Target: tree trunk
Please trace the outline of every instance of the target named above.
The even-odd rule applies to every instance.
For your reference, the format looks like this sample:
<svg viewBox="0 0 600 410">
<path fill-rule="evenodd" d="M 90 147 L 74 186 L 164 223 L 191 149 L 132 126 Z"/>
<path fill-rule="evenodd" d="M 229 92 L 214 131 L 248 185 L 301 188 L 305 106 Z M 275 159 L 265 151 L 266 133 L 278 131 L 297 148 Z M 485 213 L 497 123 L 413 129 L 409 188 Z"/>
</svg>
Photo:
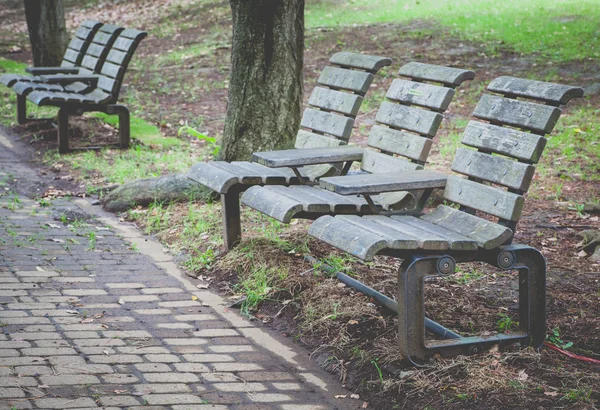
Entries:
<svg viewBox="0 0 600 410">
<path fill-rule="evenodd" d="M 25 12 L 32 49 L 34 66 L 60 66 L 64 53 L 66 49 L 68 40 L 62 0 L 24 0 Z"/>
<path fill-rule="evenodd" d="M 226 161 L 241 160 L 248 160 L 253 152 L 292 147 L 300 122 L 303 88 L 302 74 L 303 68 L 304 36 L 304 0 L 230 0 L 233 18 L 232 68 L 229 91 L 228 107 L 221 152 L 221 159 Z"/>
</svg>

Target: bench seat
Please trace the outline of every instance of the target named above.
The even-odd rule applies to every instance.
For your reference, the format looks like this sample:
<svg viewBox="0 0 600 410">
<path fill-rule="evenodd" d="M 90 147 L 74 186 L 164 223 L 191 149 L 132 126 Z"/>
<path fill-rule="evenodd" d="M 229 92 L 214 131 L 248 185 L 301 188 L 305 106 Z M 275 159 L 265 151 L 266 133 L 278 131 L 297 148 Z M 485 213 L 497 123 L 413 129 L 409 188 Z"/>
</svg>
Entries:
<svg viewBox="0 0 600 410">
<path fill-rule="evenodd" d="M 372 260 L 375 255 L 384 250 L 437 250 L 474 251 L 478 249 L 492 249 L 510 241 L 512 237 L 512 231 L 508 228 L 495 223 L 447 206 L 442 205 L 430 213 L 419 217 L 402 215 L 392 216 L 375 215 L 362 217 L 354 215 L 323 216 L 312 224 L 309 231 L 310 235 L 317 238 L 364 260 Z"/>
</svg>

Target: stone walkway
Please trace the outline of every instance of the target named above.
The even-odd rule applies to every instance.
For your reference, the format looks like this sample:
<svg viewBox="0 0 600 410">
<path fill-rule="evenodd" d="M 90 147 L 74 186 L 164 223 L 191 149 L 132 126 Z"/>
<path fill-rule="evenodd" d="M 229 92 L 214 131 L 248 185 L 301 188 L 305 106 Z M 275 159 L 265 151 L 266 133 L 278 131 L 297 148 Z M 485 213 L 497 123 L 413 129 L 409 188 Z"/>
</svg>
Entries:
<svg viewBox="0 0 600 410">
<path fill-rule="evenodd" d="M 44 207 L 20 191 L 20 182 L 36 180 L 43 186 L 43 178 L 16 156 L 14 141 L 0 133 L 0 409 L 40 408 L 45 409 L 97 409 L 257 410 L 262 409 L 295 410 L 358 409 L 363 402 L 347 399 L 334 399 L 334 395 L 349 394 L 332 379 L 289 346 L 227 309 L 225 301 L 209 291 L 197 289 L 196 282 L 184 275 L 161 246 L 82 200 L 56 200 Z"/>
</svg>

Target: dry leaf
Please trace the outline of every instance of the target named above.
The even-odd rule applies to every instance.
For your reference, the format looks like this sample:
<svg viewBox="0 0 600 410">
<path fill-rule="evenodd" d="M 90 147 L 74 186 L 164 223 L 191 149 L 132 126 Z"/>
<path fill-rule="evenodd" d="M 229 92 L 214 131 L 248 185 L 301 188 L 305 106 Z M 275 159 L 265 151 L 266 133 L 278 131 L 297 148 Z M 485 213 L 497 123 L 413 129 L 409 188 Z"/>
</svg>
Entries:
<svg viewBox="0 0 600 410">
<path fill-rule="evenodd" d="M 65 243 L 65 241 L 61 239 L 51 238 L 50 241 L 58 243 Z"/>
<path fill-rule="evenodd" d="M 125 302 L 123 299 L 119 299 L 118 302 L 118 303 L 122 305 L 126 303 Z"/>
<path fill-rule="evenodd" d="M 551 392 L 547 391 L 543 393 L 545 394 L 544 395 L 552 397 L 555 397 L 559 395 L 559 393 L 557 392 Z"/>
<path fill-rule="evenodd" d="M 62 227 L 60 226 L 55 224 L 49 223 L 47 223 L 48 226 L 52 228 L 59 229 Z"/>
<path fill-rule="evenodd" d="M 334 398 L 338 399 L 342 398 L 346 398 L 348 396 L 346 395 L 335 395 Z"/>
<path fill-rule="evenodd" d="M 114 390 L 114 393 L 119 394 L 124 394 L 130 392 L 127 390 Z"/>
<path fill-rule="evenodd" d="M 348 321 L 348 324 L 351 325 L 355 325 L 359 323 L 359 322 L 353 319 L 352 319 Z"/>
<path fill-rule="evenodd" d="M 79 323 L 86 324 L 93 323 L 94 321 L 94 319 L 90 318 L 88 318 L 83 320 Z"/>
<path fill-rule="evenodd" d="M 195 301 L 199 300 L 198 299 L 198 297 L 194 295 L 192 295 L 191 299 Z"/>
<path fill-rule="evenodd" d="M 363 402 L 362 407 L 360 407 L 364 409 L 368 407 L 368 402 Z"/>
<path fill-rule="evenodd" d="M 525 371 L 526 370 L 520 370 L 517 377 L 518 380 L 523 381 L 527 380 L 529 376 L 528 375 Z"/>
<path fill-rule="evenodd" d="M 36 266 L 36 270 L 39 271 L 43 272 L 46 271 L 42 268 L 38 266 Z"/>
<path fill-rule="evenodd" d="M 199 284 L 198 283 L 197 288 L 202 289 L 207 289 L 209 288 L 209 284 Z"/>
<path fill-rule="evenodd" d="M 351 394 L 350 397 L 351 399 L 355 399 L 357 400 L 361 397 L 357 394 Z"/>
</svg>

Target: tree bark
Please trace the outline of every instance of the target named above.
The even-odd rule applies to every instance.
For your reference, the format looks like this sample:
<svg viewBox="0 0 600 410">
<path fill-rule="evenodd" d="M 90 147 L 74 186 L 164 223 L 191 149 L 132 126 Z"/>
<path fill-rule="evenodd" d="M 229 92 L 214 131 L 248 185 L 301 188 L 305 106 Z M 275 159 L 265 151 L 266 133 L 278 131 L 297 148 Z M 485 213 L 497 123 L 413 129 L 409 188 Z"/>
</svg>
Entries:
<svg viewBox="0 0 600 410">
<path fill-rule="evenodd" d="M 62 0 L 24 0 L 25 12 L 30 40 L 32 48 L 34 66 L 60 66 L 68 41 L 68 35 L 67 33 Z"/>
<path fill-rule="evenodd" d="M 223 161 L 248 160 L 253 152 L 292 147 L 294 139 L 299 127 L 302 103 L 303 85 L 302 77 L 304 44 L 304 0 L 230 0 L 233 18 L 232 69 L 230 81 L 227 114 L 220 156 Z"/>
</svg>

